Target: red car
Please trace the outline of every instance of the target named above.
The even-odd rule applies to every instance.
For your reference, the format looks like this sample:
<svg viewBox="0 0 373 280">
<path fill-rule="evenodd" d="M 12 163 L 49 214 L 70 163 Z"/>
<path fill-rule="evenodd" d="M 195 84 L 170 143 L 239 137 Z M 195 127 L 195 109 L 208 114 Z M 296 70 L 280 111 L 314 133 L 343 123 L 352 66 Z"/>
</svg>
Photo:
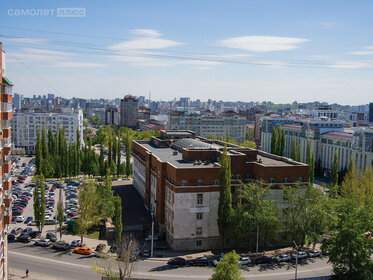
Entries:
<svg viewBox="0 0 373 280">
<path fill-rule="evenodd" d="M 26 177 L 22 176 L 19 176 L 18 179 L 22 180 L 26 180 Z"/>
<path fill-rule="evenodd" d="M 20 206 L 15 206 L 13 207 L 21 210 L 24 210 L 24 208 Z"/>
</svg>

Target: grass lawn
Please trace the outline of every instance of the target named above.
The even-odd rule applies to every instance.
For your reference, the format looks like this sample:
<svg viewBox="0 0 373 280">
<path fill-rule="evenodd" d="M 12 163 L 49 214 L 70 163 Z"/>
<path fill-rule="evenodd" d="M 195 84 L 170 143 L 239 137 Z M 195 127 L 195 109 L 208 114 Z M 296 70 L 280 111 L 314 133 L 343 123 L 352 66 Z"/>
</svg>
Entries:
<svg viewBox="0 0 373 280">
<path fill-rule="evenodd" d="M 86 236 L 86 237 L 94 239 L 99 239 L 99 232 L 98 230 L 96 231 L 88 232 Z"/>
</svg>

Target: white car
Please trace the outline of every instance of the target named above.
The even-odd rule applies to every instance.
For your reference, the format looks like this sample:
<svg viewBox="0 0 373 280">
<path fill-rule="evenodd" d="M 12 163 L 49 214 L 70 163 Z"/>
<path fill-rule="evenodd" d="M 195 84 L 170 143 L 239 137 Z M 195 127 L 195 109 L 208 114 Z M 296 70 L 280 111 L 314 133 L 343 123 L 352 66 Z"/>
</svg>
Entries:
<svg viewBox="0 0 373 280">
<path fill-rule="evenodd" d="M 277 257 L 276 256 L 276 261 L 279 262 L 286 262 L 291 261 L 291 256 L 284 254 L 281 255 Z"/>
<path fill-rule="evenodd" d="M 300 251 L 299 253 L 298 251 L 298 259 L 303 259 L 307 258 L 307 256 L 306 252 Z M 295 254 L 291 256 L 293 257 L 291 258 L 296 259 L 297 255 L 297 254 Z"/>
<path fill-rule="evenodd" d="M 17 222 L 23 222 L 25 219 L 25 217 L 23 216 L 17 216 L 16 221 Z"/>
<path fill-rule="evenodd" d="M 239 261 L 237 262 L 243 265 L 246 265 L 251 264 L 251 261 L 249 257 L 241 257 Z"/>
</svg>

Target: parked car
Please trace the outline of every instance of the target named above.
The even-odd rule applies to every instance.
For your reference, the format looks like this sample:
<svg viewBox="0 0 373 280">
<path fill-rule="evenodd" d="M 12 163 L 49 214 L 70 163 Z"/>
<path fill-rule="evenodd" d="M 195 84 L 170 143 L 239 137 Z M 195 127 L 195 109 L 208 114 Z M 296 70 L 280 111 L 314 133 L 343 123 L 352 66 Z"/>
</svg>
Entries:
<svg viewBox="0 0 373 280">
<path fill-rule="evenodd" d="M 295 259 L 297 258 L 298 255 L 298 259 L 303 259 L 307 258 L 307 256 L 306 252 L 300 251 L 299 250 L 298 254 L 296 254 L 292 255 L 292 258 Z"/>
<path fill-rule="evenodd" d="M 157 234 L 153 234 L 153 241 L 157 241 L 158 239 L 158 235 Z M 151 235 L 147 235 L 149 236 L 146 236 L 145 240 L 148 241 L 152 240 L 151 239 Z"/>
<path fill-rule="evenodd" d="M 308 257 L 312 257 L 310 258 L 314 257 L 318 257 L 321 256 L 321 252 L 318 250 L 310 250 L 312 251 L 308 252 Z"/>
<path fill-rule="evenodd" d="M 15 234 L 11 233 L 9 235 L 8 233 L 7 240 L 10 241 L 15 241 L 16 239 L 16 238 Z"/>
<path fill-rule="evenodd" d="M 241 257 L 239 261 L 237 262 L 243 265 L 246 265 L 251 264 L 251 261 L 249 257 Z"/>
<path fill-rule="evenodd" d="M 263 256 L 259 258 L 256 260 L 257 265 L 258 264 L 260 264 L 271 263 L 273 260 L 273 258 L 268 256 Z"/>
<path fill-rule="evenodd" d="M 192 260 L 190 264 L 196 266 L 208 266 L 208 258 L 206 257 L 199 257 L 201 258 L 197 258 L 193 260 Z"/>
<path fill-rule="evenodd" d="M 116 253 L 117 251 L 117 246 L 115 245 L 111 245 L 110 249 L 108 250 L 112 253 Z"/>
<path fill-rule="evenodd" d="M 96 247 L 95 251 L 103 251 L 106 247 L 106 245 L 104 244 L 98 244 Z"/>
<path fill-rule="evenodd" d="M 55 242 L 52 247 L 55 249 L 60 250 L 66 250 L 70 249 L 70 245 L 68 243 L 64 242 Z"/>
<path fill-rule="evenodd" d="M 21 227 L 17 227 L 15 228 L 10 232 L 13 234 L 17 235 L 21 233 L 23 229 Z"/>
<path fill-rule="evenodd" d="M 29 226 L 36 226 L 36 221 L 31 221 L 26 224 Z"/>
<path fill-rule="evenodd" d="M 53 219 L 46 219 L 45 221 L 45 225 L 54 225 L 58 223 Z"/>
<path fill-rule="evenodd" d="M 281 254 L 280 256 L 276 257 L 276 262 L 287 262 L 291 261 L 291 256 L 286 254 Z"/>
<path fill-rule="evenodd" d="M 46 238 L 51 240 L 52 242 L 56 242 L 57 240 L 57 238 L 55 234 L 51 232 L 49 232 L 46 234 Z"/>
<path fill-rule="evenodd" d="M 36 238 L 41 236 L 41 232 L 39 231 L 31 231 L 29 234 L 31 238 Z"/>
<path fill-rule="evenodd" d="M 186 265 L 186 260 L 184 258 L 178 257 L 174 257 L 176 258 L 172 258 L 168 260 L 167 264 L 170 265 Z"/>
<path fill-rule="evenodd" d="M 78 247 L 74 249 L 74 253 L 86 255 L 88 255 L 92 253 L 92 250 L 87 247 Z"/>
<path fill-rule="evenodd" d="M 75 248 L 76 247 L 80 247 L 81 245 L 81 240 L 79 239 L 75 239 L 77 240 L 73 240 L 70 245 L 70 246 Z"/>
<path fill-rule="evenodd" d="M 23 222 L 25 218 L 23 217 L 25 216 L 19 216 L 16 218 L 16 222 Z"/>
<path fill-rule="evenodd" d="M 30 227 L 27 227 L 21 232 L 21 236 L 23 234 L 28 234 L 34 230 Z"/>
<path fill-rule="evenodd" d="M 48 239 L 44 238 L 44 239 L 37 240 L 35 241 L 35 245 L 45 247 L 47 247 L 51 245 L 51 243 L 50 239 Z"/>
<path fill-rule="evenodd" d="M 17 239 L 17 241 L 25 243 L 27 243 L 31 242 L 31 238 L 30 235 L 26 234 L 24 234 L 20 235 Z"/>
</svg>

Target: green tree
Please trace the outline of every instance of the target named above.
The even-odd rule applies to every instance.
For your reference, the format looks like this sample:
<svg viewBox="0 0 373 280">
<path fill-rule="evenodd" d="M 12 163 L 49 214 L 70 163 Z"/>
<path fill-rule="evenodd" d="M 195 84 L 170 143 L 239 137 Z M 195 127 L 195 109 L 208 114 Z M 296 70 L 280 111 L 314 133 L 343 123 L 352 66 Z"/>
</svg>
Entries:
<svg viewBox="0 0 373 280">
<path fill-rule="evenodd" d="M 48 156 L 48 149 L 46 139 L 46 130 L 45 126 L 42 126 L 42 140 L 41 138 L 42 144 L 42 155 L 43 159 L 46 159 Z"/>
<path fill-rule="evenodd" d="M 315 155 L 314 151 L 312 151 L 311 160 L 309 166 L 309 183 L 312 187 L 314 182 L 315 166 Z"/>
<path fill-rule="evenodd" d="M 311 159 L 311 145 L 309 140 L 307 141 L 306 156 L 306 165 L 307 163 L 310 167 Z"/>
<path fill-rule="evenodd" d="M 51 127 L 49 127 L 48 132 L 48 151 L 49 155 L 54 156 L 55 154 L 55 146 L 53 133 Z"/>
<path fill-rule="evenodd" d="M 112 160 L 110 164 L 110 172 L 112 176 L 115 176 L 117 172 L 117 167 L 116 163 Z"/>
<path fill-rule="evenodd" d="M 45 209 L 46 205 L 45 196 L 45 192 L 44 177 L 42 173 L 38 175 L 37 180 L 35 185 L 33 198 L 34 218 L 39 231 L 42 231 L 43 228 L 45 223 Z"/>
<path fill-rule="evenodd" d="M 62 188 L 60 188 L 59 195 L 59 197 L 57 205 L 57 219 L 60 229 L 59 227 L 60 235 L 60 242 L 62 239 L 62 228 L 64 220 L 64 208 L 62 194 Z"/>
<path fill-rule="evenodd" d="M 109 136 L 108 145 L 108 162 L 109 166 L 110 166 L 112 159 L 112 135 Z"/>
<path fill-rule="evenodd" d="M 78 176 L 81 170 L 81 141 L 80 139 L 81 137 L 79 128 L 77 128 L 76 135 L 77 151 L 77 174 Z"/>
<path fill-rule="evenodd" d="M 240 144 L 240 146 L 245 147 L 256 149 L 257 148 L 255 143 L 249 140 L 245 140 L 244 142 Z"/>
<path fill-rule="evenodd" d="M 131 174 L 132 172 L 131 161 L 130 163 L 131 155 L 131 140 L 129 135 L 127 131 L 127 133 L 125 142 L 126 158 L 126 175 L 128 178 Z"/>
<path fill-rule="evenodd" d="M 295 161 L 297 160 L 297 147 L 295 135 L 292 140 L 291 156 L 291 159 Z"/>
<path fill-rule="evenodd" d="M 285 131 L 280 125 L 278 133 L 277 154 L 277 155 L 282 156 L 284 156 L 285 152 L 285 144 L 286 139 L 285 135 Z"/>
<path fill-rule="evenodd" d="M 277 130 L 275 126 L 273 126 L 273 128 L 271 140 L 271 153 L 273 154 L 277 154 L 278 140 L 278 134 Z"/>
<path fill-rule="evenodd" d="M 239 261 L 239 257 L 234 250 L 224 255 L 223 259 L 216 264 L 218 265 L 214 268 L 214 272 L 213 274 L 210 278 L 210 280 L 242 280 L 246 279 L 241 275 L 241 271 L 240 270 L 241 264 L 237 262 Z"/>
<path fill-rule="evenodd" d="M 97 224 L 101 219 L 98 207 L 96 206 L 100 204 L 100 198 L 97 191 L 95 184 L 91 183 L 86 183 L 88 184 L 84 184 L 79 193 L 79 207 L 78 211 L 79 215 L 78 224 L 79 234 L 81 237 L 81 243 L 83 243 L 83 238 L 87 233 L 88 229 Z"/>
<path fill-rule="evenodd" d="M 339 166 L 338 153 L 339 152 L 335 151 L 333 164 L 331 178 L 331 185 L 333 186 L 337 186 L 338 184 L 338 170 Z"/>
<path fill-rule="evenodd" d="M 105 176 L 106 172 L 106 166 L 104 154 L 104 147 L 102 144 L 100 147 L 99 161 L 98 159 L 99 163 L 99 168 L 100 176 Z"/>
<path fill-rule="evenodd" d="M 98 207 L 99 209 L 99 214 L 101 218 L 103 220 L 114 215 L 115 208 L 114 201 L 114 197 L 113 192 L 111 187 L 112 183 L 112 181 L 107 175 L 104 180 L 103 184 L 99 183 L 97 185 L 97 190 L 98 194 L 101 199 L 101 201 Z"/>
<path fill-rule="evenodd" d="M 120 172 L 121 156 L 121 149 L 120 151 L 121 144 L 120 146 L 121 140 L 119 135 L 118 133 L 117 149 L 117 174 L 118 178 L 121 173 Z"/>
<path fill-rule="evenodd" d="M 115 235 L 116 244 L 120 244 L 122 237 L 122 227 L 123 229 L 122 220 L 122 201 L 120 196 L 115 196 L 114 200 L 115 206 L 115 212 L 114 216 L 115 230 L 116 230 Z"/>
<path fill-rule="evenodd" d="M 42 143 L 40 134 L 40 130 L 41 129 L 37 128 L 37 137 L 35 149 L 35 160 L 36 170 L 36 174 L 40 174 L 41 173 L 42 165 L 43 156 L 42 155 Z"/>
<path fill-rule="evenodd" d="M 221 158 L 220 163 L 221 167 L 220 168 L 219 193 L 218 216 L 217 224 L 218 222 L 219 233 L 222 237 L 222 241 L 224 242 L 225 234 L 228 228 L 229 222 L 229 218 L 231 214 L 232 208 L 231 182 L 231 160 L 228 154 L 227 150 L 227 146 L 225 144 Z"/>
<path fill-rule="evenodd" d="M 296 161 L 301 162 L 302 158 L 301 151 L 301 145 L 300 142 L 297 148 L 297 152 Z"/>
<path fill-rule="evenodd" d="M 333 265 L 333 271 L 337 279 L 355 280 L 362 279 L 373 279 L 373 262 L 371 258 L 373 251 L 373 244 L 371 239 L 365 238 L 365 232 L 372 230 L 372 212 L 359 205 L 358 202 L 351 199 L 341 199 L 341 200 L 337 209 L 338 215 L 338 222 L 336 223 L 335 232 L 330 237 L 330 238 L 323 241 L 322 250 L 330 252 L 329 260 Z"/>
</svg>

